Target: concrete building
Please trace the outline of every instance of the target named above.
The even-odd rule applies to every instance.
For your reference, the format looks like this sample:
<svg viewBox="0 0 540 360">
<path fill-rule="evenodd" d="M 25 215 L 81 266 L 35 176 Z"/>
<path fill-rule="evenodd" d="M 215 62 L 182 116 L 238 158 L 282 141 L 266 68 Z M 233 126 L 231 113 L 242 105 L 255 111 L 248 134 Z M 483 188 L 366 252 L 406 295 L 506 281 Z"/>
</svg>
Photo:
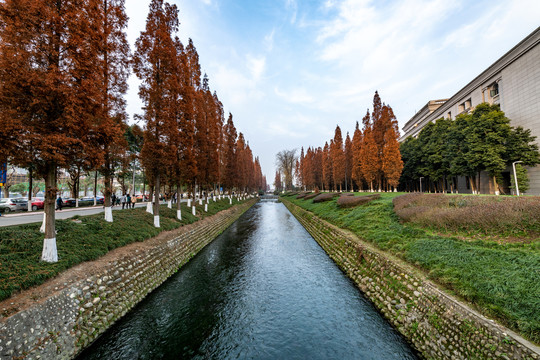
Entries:
<svg viewBox="0 0 540 360">
<path fill-rule="evenodd" d="M 539 27 L 489 67 L 450 98 L 430 101 L 405 124 L 400 142 L 411 136 L 416 136 L 425 125 L 442 117 L 454 119 L 459 114 L 470 112 L 480 103 L 500 104 L 501 109 L 511 121 L 511 125 L 515 127 L 520 126 L 531 130 L 540 145 L 540 27 Z M 530 183 L 530 188 L 526 194 L 540 195 L 540 166 L 528 168 Z M 497 193 L 486 173 L 481 178 L 480 192 L 485 193 Z M 458 183 L 458 191 L 462 193 L 471 192 L 467 179 L 459 178 Z M 507 180 L 505 185 L 507 189 L 511 168 L 502 175 Z"/>
</svg>

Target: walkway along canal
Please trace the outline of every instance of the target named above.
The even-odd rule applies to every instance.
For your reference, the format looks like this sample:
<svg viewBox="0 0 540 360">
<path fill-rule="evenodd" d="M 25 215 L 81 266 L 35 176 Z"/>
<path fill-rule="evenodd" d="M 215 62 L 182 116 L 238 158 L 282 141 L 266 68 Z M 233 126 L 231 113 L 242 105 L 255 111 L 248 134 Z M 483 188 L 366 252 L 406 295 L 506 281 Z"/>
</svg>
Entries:
<svg viewBox="0 0 540 360">
<path fill-rule="evenodd" d="M 177 273 L 107 331 L 78 358 L 83 359 L 176 359 L 180 358 L 245 359 L 415 359 L 414 353 L 403 339 L 382 317 L 332 261 L 282 203 L 262 202 L 253 207 L 214 241 L 206 247 Z"/>
</svg>

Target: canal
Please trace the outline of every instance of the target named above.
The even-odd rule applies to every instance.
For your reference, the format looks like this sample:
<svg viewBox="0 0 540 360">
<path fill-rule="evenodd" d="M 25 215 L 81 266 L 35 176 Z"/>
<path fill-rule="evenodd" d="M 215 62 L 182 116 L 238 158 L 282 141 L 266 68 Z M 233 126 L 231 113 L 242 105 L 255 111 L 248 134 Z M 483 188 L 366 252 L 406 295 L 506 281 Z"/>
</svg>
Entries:
<svg viewBox="0 0 540 360">
<path fill-rule="evenodd" d="M 339 269 L 282 203 L 262 202 L 254 206 L 218 238 L 204 249 L 178 272 L 119 321 L 78 357 L 82 359 L 181 359 L 188 358 L 211 359 L 416 359 L 414 353 L 405 341 L 384 319 L 345 275 Z"/>
</svg>

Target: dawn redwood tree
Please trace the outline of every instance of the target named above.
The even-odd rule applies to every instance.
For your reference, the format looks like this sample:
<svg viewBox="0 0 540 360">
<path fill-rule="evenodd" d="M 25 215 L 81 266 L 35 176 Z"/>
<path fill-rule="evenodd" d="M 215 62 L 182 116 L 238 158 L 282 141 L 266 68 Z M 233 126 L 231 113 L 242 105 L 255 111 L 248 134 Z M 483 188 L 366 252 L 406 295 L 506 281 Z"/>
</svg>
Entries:
<svg viewBox="0 0 540 360">
<path fill-rule="evenodd" d="M 369 186 L 370 191 L 373 191 L 373 183 L 376 179 L 379 168 L 379 158 L 377 152 L 377 147 L 373 135 L 368 113 L 366 117 L 364 117 L 364 123 L 363 138 L 362 145 L 360 151 L 360 157 L 362 160 L 360 167 L 361 169 L 362 177 L 366 182 Z"/>
<path fill-rule="evenodd" d="M 90 154 L 88 136 L 91 125 L 96 87 L 93 64 L 94 58 L 87 34 L 90 32 L 92 19 L 87 15 L 86 3 L 81 0 L 5 0 L 0 5 L 0 112 L 1 162 L 8 160 L 17 166 L 28 167 L 30 160 L 38 176 L 45 178 L 45 192 L 44 245 L 41 259 L 48 262 L 57 262 L 55 219 L 54 207 L 57 190 L 57 168 L 68 168 L 75 159 L 83 158 Z"/>
<path fill-rule="evenodd" d="M 92 32 L 88 35 L 91 40 L 95 53 L 95 75 L 98 79 L 98 96 L 93 128 L 95 148 L 100 160 L 97 164 L 100 172 L 104 178 L 104 195 L 105 221 L 113 222 L 111 202 L 112 188 L 112 183 L 115 171 L 120 163 L 127 146 L 124 136 L 126 125 L 125 101 L 124 96 L 127 90 L 127 80 L 129 73 L 130 50 L 125 30 L 127 26 L 128 19 L 125 10 L 125 0 L 89 0 L 89 9 L 92 20 Z"/>
<path fill-rule="evenodd" d="M 340 127 L 336 126 L 334 138 L 332 144 L 331 142 L 330 154 L 332 165 L 332 175 L 335 188 L 336 191 L 339 185 L 339 191 L 342 191 L 342 185 L 345 179 L 346 170 L 345 163 L 345 156 L 343 146 L 343 140 Z"/>
<path fill-rule="evenodd" d="M 297 174 L 298 180 L 301 186 L 305 187 L 306 186 L 305 182 L 305 178 L 304 174 L 305 170 L 305 158 L 304 149 L 302 146 L 300 156 L 298 162 L 298 170 Z"/>
<path fill-rule="evenodd" d="M 358 190 L 362 188 L 362 176 L 361 165 L 362 161 L 361 156 L 361 149 L 363 138 L 363 136 L 357 121 L 352 141 L 352 177 L 357 186 Z"/>
<path fill-rule="evenodd" d="M 352 141 L 349 135 L 349 133 L 347 133 L 347 134 L 344 146 L 345 164 L 345 175 L 346 191 L 351 190 L 353 189 L 352 184 L 352 166 L 353 156 Z"/>
<path fill-rule="evenodd" d="M 274 182 L 274 186 L 275 190 L 279 192 L 282 191 L 282 187 L 281 174 L 279 171 L 276 171 L 275 176 Z"/>
<path fill-rule="evenodd" d="M 322 182 L 324 190 L 330 190 L 332 182 L 332 174 L 333 174 L 331 158 L 330 153 L 330 147 L 326 141 L 324 147 L 322 150 L 321 158 L 322 160 L 321 164 L 322 166 Z"/>
<path fill-rule="evenodd" d="M 387 184 L 395 189 L 399 185 L 399 181 L 403 167 L 403 163 L 401 157 L 398 139 L 398 135 L 396 132 L 394 127 L 390 127 L 385 134 L 382 163 L 382 170 L 387 182 Z"/>
<path fill-rule="evenodd" d="M 134 72 L 142 82 L 139 88 L 139 94 L 145 105 L 143 118 L 146 123 L 144 137 L 144 144 L 141 152 L 142 160 L 148 175 L 153 178 L 154 192 L 154 227 L 160 227 L 159 214 L 160 178 L 164 169 L 174 164 L 174 154 L 171 150 L 167 130 L 175 126 L 174 109 L 167 105 L 171 104 L 169 97 L 174 86 L 174 78 L 173 74 L 176 69 L 177 49 L 173 36 L 178 30 L 179 21 L 177 7 L 161 0 L 152 0 L 145 29 L 140 35 L 135 44 L 136 50 L 133 59 Z"/>
<path fill-rule="evenodd" d="M 236 181 L 237 174 L 236 151 L 236 146 L 237 134 L 236 129 L 233 122 L 233 116 L 229 112 L 229 116 L 223 132 L 224 136 L 223 144 L 224 144 L 223 152 L 224 160 L 224 167 L 223 182 L 230 195 Z"/>
</svg>

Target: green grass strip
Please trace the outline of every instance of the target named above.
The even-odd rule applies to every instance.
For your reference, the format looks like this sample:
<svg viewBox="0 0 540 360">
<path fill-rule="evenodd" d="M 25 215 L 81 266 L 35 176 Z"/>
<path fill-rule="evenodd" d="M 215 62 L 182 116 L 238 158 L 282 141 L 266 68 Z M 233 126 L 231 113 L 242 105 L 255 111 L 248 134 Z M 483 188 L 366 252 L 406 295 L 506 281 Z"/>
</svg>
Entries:
<svg viewBox="0 0 540 360">
<path fill-rule="evenodd" d="M 160 205 L 160 228 L 155 228 L 152 214 L 146 212 L 144 208 L 139 208 L 113 211 L 114 223 L 105 222 L 103 213 L 86 216 L 78 216 L 68 219 L 56 221 L 57 238 L 56 236 L 59 261 L 55 263 L 48 263 L 40 261 L 43 243 L 43 234 L 39 232 L 40 223 L 4 227 L 0 227 L 0 301 L 8 298 L 15 292 L 41 284 L 48 279 L 73 266 L 85 261 L 95 260 L 112 250 L 136 242 L 141 242 L 156 236 L 161 232 L 172 230 L 197 221 L 201 218 L 213 215 L 241 202 L 234 200 L 231 206 L 228 199 L 215 202 L 211 201 L 206 214 L 201 206 L 197 205 L 198 216 L 193 216 L 189 207 L 182 203 L 182 222 L 176 218 L 176 204 L 171 210 L 165 205 Z"/>
<path fill-rule="evenodd" d="M 499 244 L 489 241 L 466 241 L 451 237 L 437 236 L 421 228 L 401 223 L 393 210 L 392 200 L 398 193 L 381 194 L 381 199 L 350 209 L 338 209 L 335 200 L 323 203 L 314 203 L 310 200 L 296 199 L 293 195 L 285 199 L 311 212 L 336 226 L 348 229 L 363 239 L 374 244 L 381 249 L 397 255 L 427 272 L 429 277 L 475 305 L 483 312 L 497 319 L 536 343 L 540 343 L 540 261 L 539 240 L 535 241 L 531 244 Z"/>
</svg>

